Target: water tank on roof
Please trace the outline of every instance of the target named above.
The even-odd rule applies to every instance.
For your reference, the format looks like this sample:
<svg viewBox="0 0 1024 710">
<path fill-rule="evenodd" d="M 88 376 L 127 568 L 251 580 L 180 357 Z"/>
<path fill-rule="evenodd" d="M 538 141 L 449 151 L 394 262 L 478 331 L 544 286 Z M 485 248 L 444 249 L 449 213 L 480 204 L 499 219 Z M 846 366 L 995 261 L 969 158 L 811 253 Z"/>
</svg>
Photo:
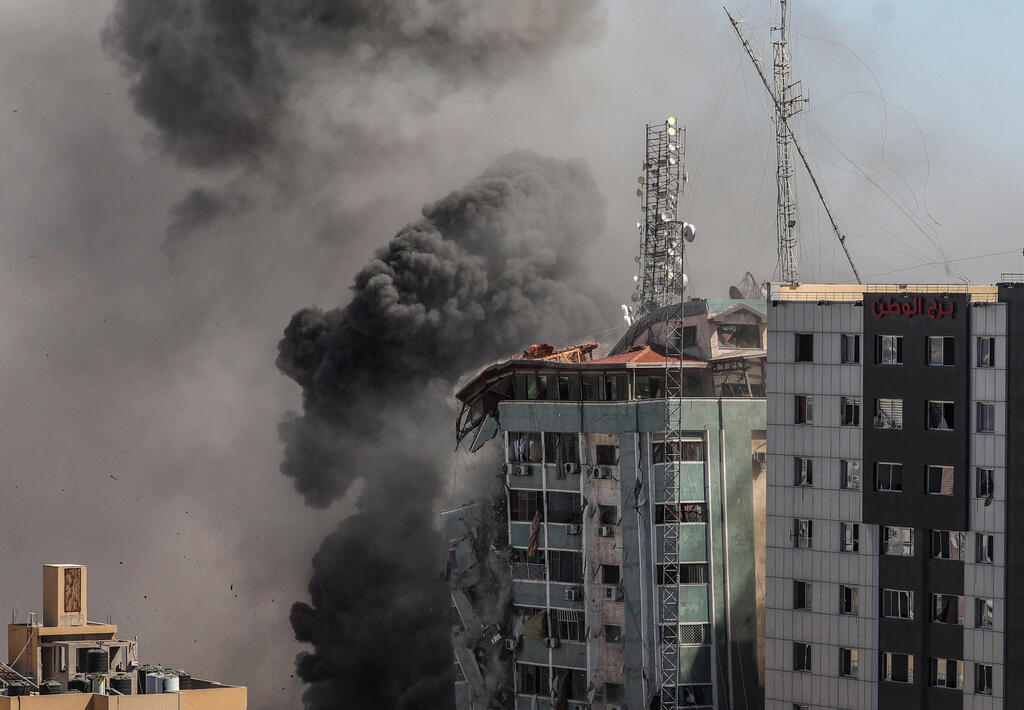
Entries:
<svg viewBox="0 0 1024 710">
<path fill-rule="evenodd" d="M 122 695 L 132 695 L 132 676 L 121 673 L 110 678 L 109 684 L 110 688 Z"/>
<path fill-rule="evenodd" d="M 109 658 L 108 651 L 104 648 L 100 647 L 87 650 L 87 660 L 86 669 L 88 673 L 106 673 L 109 669 Z"/>
<path fill-rule="evenodd" d="M 164 683 L 164 692 L 176 692 L 180 689 L 180 685 L 178 676 L 172 673 L 165 674 Z"/>
<path fill-rule="evenodd" d="M 31 688 L 27 683 L 20 681 L 10 681 L 7 686 L 7 695 L 13 697 L 28 696 L 31 692 Z"/>
<path fill-rule="evenodd" d="M 90 692 L 90 685 L 88 680 L 83 676 L 73 676 L 68 683 L 69 690 L 77 691 L 85 693 Z"/>
<path fill-rule="evenodd" d="M 52 695 L 61 694 L 63 690 L 63 686 L 59 681 L 53 680 L 47 680 L 40 684 L 39 689 L 40 695 Z"/>
<path fill-rule="evenodd" d="M 154 670 L 146 674 L 146 694 L 158 694 L 164 692 L 164 674 Z"/>
<path fill-rule="evenodd" d="M 192 688 L 192 676 L 188 673 L 180 670 L 175 672 L 178 677 L 179 683 L 179 688 L 182 690 L 187 690 Z"/>
<path fill-rule="evenodd" d="M 107 677 L 101 674 L 89 675 L 90 689 L 93 694 L 106 694 L 107 682 Z"/>
</svg>

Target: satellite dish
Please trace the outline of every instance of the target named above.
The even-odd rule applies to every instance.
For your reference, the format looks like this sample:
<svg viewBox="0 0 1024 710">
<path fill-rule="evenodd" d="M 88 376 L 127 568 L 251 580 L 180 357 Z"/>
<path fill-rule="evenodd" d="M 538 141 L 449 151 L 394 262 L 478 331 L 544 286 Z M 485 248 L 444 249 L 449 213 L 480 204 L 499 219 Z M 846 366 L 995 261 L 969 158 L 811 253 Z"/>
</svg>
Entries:
<svg viewBox="0 0 1024 710">
<path fill-rule="evenodd" d="M 642 185 L 645 183 L 645 179 L 643 176 L 639 176 L 637 179 L 638 184 Z"/>
<path fill-rule="evenodd" d="M 676 124 L 676 118 L 673 116 L 669 116 L 667 120 L 668 125 L 671 126 L 675 126 Z"/>
<path fill-rule="evenodd" d="M 687 242 L 693 242 L 695 238 L 695 226 L 689 223 L 684 223 L 683 228 L 683 235 Z"/>
<path fill-rule="evenodd" d="M 672 153 L 676 151 L 678 146 L 674 143 L 669 143 L 668 145 L 669 149 Z"/>
<path fill-rule="evenodd" d="M 733 285 L 729 287 L 729 299 L 743 299 L 743 294 L 737 286 Z"/>
<path fill-rule="evenodd" d="M 671 126 L 670 126 L 667 131 L 669 136 L 675 136 L 677 132 L 675 128 Z"/>
<path fill-rule="evenodd" d="M 636 196 L 638 197 L 642 197 L 643 195 L 643 190 L 638 188 L 636 191 Z"/>
<path fill-rule="evenodd" d="M 677 159 L 673 156 L 674 157 L 670 157 L 669 160 L 670 165 L 676 165 L 677 161 Z"/>
</svg>

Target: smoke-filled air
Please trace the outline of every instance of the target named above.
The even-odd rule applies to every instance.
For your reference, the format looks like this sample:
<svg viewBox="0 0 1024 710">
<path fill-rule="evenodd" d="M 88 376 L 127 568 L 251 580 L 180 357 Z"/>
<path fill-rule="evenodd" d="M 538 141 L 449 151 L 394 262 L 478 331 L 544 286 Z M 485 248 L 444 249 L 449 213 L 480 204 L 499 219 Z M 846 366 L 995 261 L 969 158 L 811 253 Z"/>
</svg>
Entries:
<svg viewBox="0 0 1024 710">
<path fill-rule="evenodd" d="M 299 674 L 313 685 L 306 694 L 307 708 L 439 708 L 452 691 L 445 589 L 433 581 L 444 557 L 433 505 L 446 486 L 455 412 L 447 401 L 454 382 L 472 366 L 514 352 L 533 337 L 563 343 L 605 322 L 606 308 L 574 256 L 603 227 L 604 205 L 584 164 L 559 161 L 520 151 L 500 158 L 478 179 L 423 209 L 423 219 L 406 227 L 356 276 L 351 304 L 331 311 L 309 308 L 295 313 L 279 346 L 278 367 L 303 388 L 303 411 L 282 422 L 285 457 L 282 469 L 311 506 L 326 506 L 360 480 L 359 513 L 344 520 L 316 554 L 310 590 L 313 604 L 297 603 L 291 613 L 297 638 L 312 643 L 315 650 L 299 658 Z"/>
</svg>

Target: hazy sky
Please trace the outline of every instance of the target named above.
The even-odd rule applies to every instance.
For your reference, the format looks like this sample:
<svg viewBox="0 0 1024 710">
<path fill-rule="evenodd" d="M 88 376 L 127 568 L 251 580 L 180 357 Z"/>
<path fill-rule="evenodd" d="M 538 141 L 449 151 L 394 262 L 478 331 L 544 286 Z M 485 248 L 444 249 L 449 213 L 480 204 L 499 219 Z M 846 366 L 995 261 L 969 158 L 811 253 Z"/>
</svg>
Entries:
<svg viewBox="0 0 1024 710">
<path fill-rule="evenodd" d="M 161 150 L 152 126 L 133 112 L 128 81 L 99 42 L 110 4 L 9 0 L 0 5 L 0 393 L 0 538 L 3 544 L 0 606 L 39 611 L 42 562 L 87 563 L 92 617 L 111 615 L 129 636 L 139 634 L 143 661 L 182 665 L 197 675 L 248 684 L 254 710 L 298 706 L 301 687 L 291 676 L 295 652 L 286 615 L 293 600 L 304 598 L 312 552 L 350 507 L 344 499 L 327 510 L 308 509 L 278 470 L 282 450 L 275 429 L 284 411 L 298 407 L 298 389 L 274 368 L 277 341 L 292 312 L 306 305 L 344 305 L 353 273 L 425 204 L 459 187 L 505 151 L 523 147 L 548 156 L 585 158 L 607 200 L 606 229 L 578 256 L 622 303 L 630 295 L 644 123 L 675 114 L 687 127 L 689 183 L 683 205 L 699 234 L 689 254 L 693 295 L 719 296 L 749 268 L 761 280 L 774 274 L 774 153 L 767 101 L 717 2 L 610 2 L 603 32 L 492 83 L 454 89 L 428 102 L 395 73 L 356 90 L 341 81 L 330 61 L 306 63 L 289 105 L 290 146 L 259 167 L 198 170 L 183 167 Z M 950 259 L 1019 249 L 1022 83 L 1010 74 L 1024 7 L 1014 3 L 795 1 L 792 14 L 796 70 L 812 102 L 796 124 L 861 271 L 877 281 L 950 280 L 941 267 L 897 268 Z M 800 181 L 803 280 L 848 280 L 847 272 L 807 182 Z M 196 186 L 213 186 L 238 196 L 237 210 L 165 249 L 169 210 Z M 975 283 L 993 282 L 1001 270 L 1024 271 L 1020 252 L 955 263 Z M 766 54 L 770 5 L 753 0 L 732 8 L 750 20 L 746 30 Z M 373 140 L 354 142 L 353 124 Z"/>
</svg>

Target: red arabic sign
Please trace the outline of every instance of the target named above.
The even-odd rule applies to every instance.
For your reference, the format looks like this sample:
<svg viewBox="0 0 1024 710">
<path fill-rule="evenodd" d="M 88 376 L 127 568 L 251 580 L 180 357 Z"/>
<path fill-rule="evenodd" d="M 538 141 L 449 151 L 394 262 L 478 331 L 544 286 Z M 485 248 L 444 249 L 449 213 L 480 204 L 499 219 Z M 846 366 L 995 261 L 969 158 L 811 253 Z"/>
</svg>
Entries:
<svg viewBox="0 0 1024 710">
<path fill-rule="evenodd" d="M 881 298 L 872 303 L 872 310 L 874 317 L 880 318 L 890 315 L 903 316 L 908 318 L 919 315 L 926 315 L 931 319 L 954 318 L 955 302 L 951 300 L 932 298 L 927 299 L 927 304 L 922 297 L 916 297 L 905 299 L 899 299 L 891 296 L 888 300 Z"/>
</svg>

